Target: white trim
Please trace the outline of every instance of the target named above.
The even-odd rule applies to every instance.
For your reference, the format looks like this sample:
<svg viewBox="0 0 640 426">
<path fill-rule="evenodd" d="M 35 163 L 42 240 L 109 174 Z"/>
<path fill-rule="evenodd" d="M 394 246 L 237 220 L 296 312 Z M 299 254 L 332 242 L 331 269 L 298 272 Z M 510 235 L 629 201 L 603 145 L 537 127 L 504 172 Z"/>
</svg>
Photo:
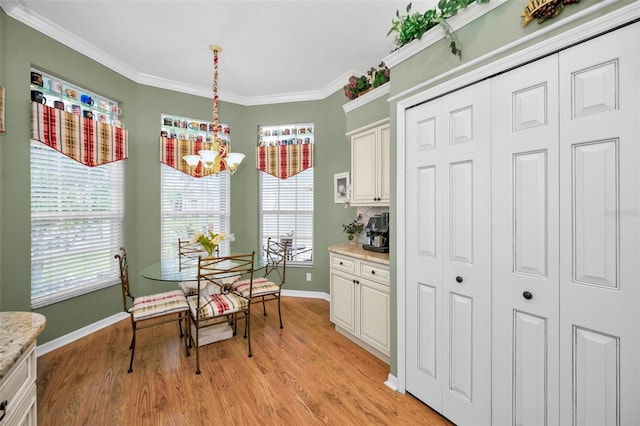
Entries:
<svg viewBox="0 0 640 426">
<path fill-rule="evenodd" d="M 36 351 L 36 356 L 39 357 L 89 335 L 95 332 L 112 325 L 124 319 L 130 318 L 128 313 L 120 312 L 91 324 L 71 332 L 67 334 L 37 346 Z M 282 290 L 282 296 L 322 299 L 330 303 L 330 297 L 328 293 L 322 292 L 294 290 Z"/>
<path fill-rule="evenodd" d="M 414 40 L 398 50 L 383 58 L 383 62 L 390 68 L 406 60 L 428 47 L 445 38 L 445 32 L 439 24 L 425 33 L 424 37 L 418 40 Z M 448 23 L 454 32 L 506 2 L 508 0 L 492 0 L 487 3 L 474 3 L 447 20 Z"/>
<path fill-rule="evenodd" d="M 130 315 L 124 312 L 120 312 L 91 324 L 76 330 L 72 332 L 37 346 L 36 351 L 36 356 L 38 357 L 53 351 L 81 338 L 85 337 L 99 330 L 117 323 L 122 320 L 130 317 Z"/>
<path fill-rule="evenodd" d="M 398 392 L 398 388 L 397 384 L 398 382 L 397 378 L 390 373 L 389 372 L 387 380 L 384 383 L 385 385 L 394 391 Z"/>
<path fill-rule="evenodd" d="M 330 294 L 323 292 L 310 291 L 298 290 L 289 290 L 283 289 L 281 292 L 282 296 L 295 297 L 307 298 L 322 299 L 330 303 Z"/>
<path fill-rule="evenodd" d="M 362 106 L 363 105 L 390 93 L 390 85 L 388 82 L 355 99 L 350 101 L 342 106 L 345 113 L 349 112 Z"/>
<path fill-rule="evenodd" d="M 635 2 L 565 32 L 550 39 L 543 39 L 537 44 L 458 77 L 405 99 L 399 100 L 396 107 L 396 150 L 397 154 L 396 185 L 396 225 L 397 232 L 396 261 L 396 300 L 398 313 L 405 313 L 405 295 L 406 266 L 404 262 L 406 255 L 404 236 L 406 232 L 405 189 L 406 178 L 405 159 L 406 152 L 405 141 L 405 110 L 413 106 L 509 69 L 540 57 L 557 51 L 570 45 L 613 29 L 624 24 L 640 18 L 640 2 Z M 404 394 L 406 390 L 405 340 L 406 322 L 405 315 L 397 314 L 397 349 L 396 353 L 397 369 L 397 391 Z M 506 48 L 502 48 L 422 84 L 418 85 L 391 98 L 392 101 L 437 81 L 453 73 L 467 68 L 480 61 L 485 61 Z M 563 23 L 583 17 L 620 0 L 606 0 L 572 16 Z M 513 48 L 532 37 L 528 36 L 508 45 L 508 50 Z M 535 33 L 536 38 L 547 31 L 542 30 Z"/>
<path fill-rule="evenodd" d="M 370 123 L 357 129 L 352 130 L 346 133 L 345 135 L 348 139 L 349 138 L 353 135 L 379 126 L 389 122 L 390 121 L 389 117 L 380 120 L 372 123 Z"/>
</svg>

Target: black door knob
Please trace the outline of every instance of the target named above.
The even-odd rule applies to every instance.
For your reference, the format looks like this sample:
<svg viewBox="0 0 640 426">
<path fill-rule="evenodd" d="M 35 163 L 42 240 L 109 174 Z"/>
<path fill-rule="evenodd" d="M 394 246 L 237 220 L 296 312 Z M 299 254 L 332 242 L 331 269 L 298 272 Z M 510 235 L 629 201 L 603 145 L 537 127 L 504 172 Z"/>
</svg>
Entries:
<svg viewBox="0 0 640 426">
<path fill-rule="evenodd" d="M 458 276 L 455 278 L 456 282 L 461 283 L 463 282 L 463 278 L 460 276 Z"/>
<path fill-rule="evenodd" d="M 523 297 L 527 300 L 533 299 L 532 298 L 533 296 L 531 292 L 527 291 L 526 291 L 524 292 L 523 293 Z"/>
</svg>

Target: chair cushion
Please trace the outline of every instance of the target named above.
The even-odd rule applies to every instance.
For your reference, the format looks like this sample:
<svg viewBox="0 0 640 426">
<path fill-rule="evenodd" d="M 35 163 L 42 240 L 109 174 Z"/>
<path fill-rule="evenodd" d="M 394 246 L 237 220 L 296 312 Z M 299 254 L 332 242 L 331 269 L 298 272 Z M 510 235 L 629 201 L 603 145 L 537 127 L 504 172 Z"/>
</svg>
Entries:
<svg viewBox="0 0 640 426">
<path fill-rule="evenodd" d="M 256 297 L 261 296 L 268 294 L 280 293 L 280 286 L 271 281 L 267 278 L 257 278 L 253 280 L 253 286 L 252 297 Z M 232 285 L 231 290 L 237 292 L 244 297 L 249 297 L 250 289 L 250 280 L 241 280 L 236 282 Z"/>
<path fill-rule="evenodd" d="M 128 310 L 133 316 L 134 321 L 152 318 L 168 314 L 187 310 L 188 306 L 186 298 L 180 289 L 172 291 L 134 298 L 134 303 Z"/>
<path fill-rule="evenodd" d="M 248 308 L 248 300 L 234 293 L 228 293 L 224 294 L 220 294 L 200 295 L 200 311 L 197 310 L 198 306 L 198 296 L 190 296 L 186 298 L 188 302 L 192 316 L 195 318 L 197 316 L 201 320 L 243 311 Z"/>
</svg>

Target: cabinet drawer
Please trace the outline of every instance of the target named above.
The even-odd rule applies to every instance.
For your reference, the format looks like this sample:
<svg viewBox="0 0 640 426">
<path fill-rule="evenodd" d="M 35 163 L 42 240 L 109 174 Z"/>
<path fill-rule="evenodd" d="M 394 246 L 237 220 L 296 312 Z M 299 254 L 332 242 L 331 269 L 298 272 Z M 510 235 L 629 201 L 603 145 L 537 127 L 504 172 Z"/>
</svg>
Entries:
<svg viewBox="0 0 640 426">
<path fill-rule="evenodd" d="M 352 258 L 331 253 L 330 258 L 330 267 L 335 269 L 341 271 L 353 274 L 355 274 L 356 269 L 355 266 L 355 259 Z"/>
<path fill-rule="evenodd" d="M 389 270 L 387 266 L 380 264 L 365 262 L 360 262 L 360 268 L 357 274 L 363 278 L 364 278 L 384 284 L 389 284 Z"/>
<path fill-rule="evenodd" d="M 5 377 L 0 384 L 0 402 L 7 401 L 6 408 L 7 406 L 6 416 L 10 417 L 21 399 L 25 396 L 31 385 L 35 384 L 36 376 L 35 342 L 19 359 Z"/>
</svg>

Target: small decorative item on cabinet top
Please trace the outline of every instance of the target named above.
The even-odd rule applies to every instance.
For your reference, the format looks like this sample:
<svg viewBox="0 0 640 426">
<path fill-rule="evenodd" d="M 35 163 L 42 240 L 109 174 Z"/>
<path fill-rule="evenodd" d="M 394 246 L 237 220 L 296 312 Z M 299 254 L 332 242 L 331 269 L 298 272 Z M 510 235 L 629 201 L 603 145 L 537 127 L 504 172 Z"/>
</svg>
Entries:
<svg viewBox="0 0 640 426">
<path fill-rule="evenodd" d="M 343 232 L 348 234 L 348 241 L 352 242 L 356 236 L 360 234 L 364 229 L 364 224 L 361 222 L 362 218 L 362 214 L 358 214 L 358 215 L 351 223 L 344 225 L 343 223 Z"/>
</svg>

